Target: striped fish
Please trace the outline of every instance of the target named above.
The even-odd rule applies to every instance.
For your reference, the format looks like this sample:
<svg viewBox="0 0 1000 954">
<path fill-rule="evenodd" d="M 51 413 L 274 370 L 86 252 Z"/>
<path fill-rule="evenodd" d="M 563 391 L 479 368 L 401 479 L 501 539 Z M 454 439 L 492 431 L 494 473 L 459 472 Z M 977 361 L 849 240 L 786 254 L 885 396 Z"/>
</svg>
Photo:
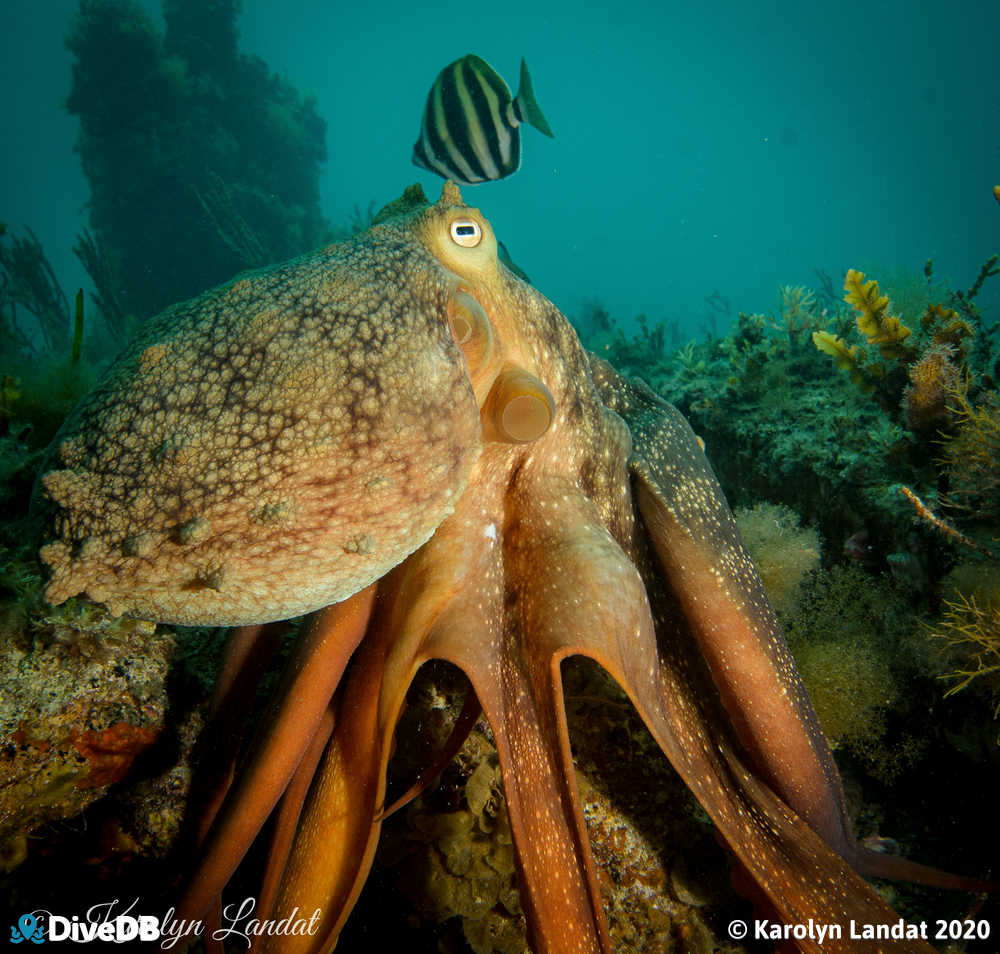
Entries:
<svg viewBox="0 0 1000 954">
<path fill-rule="evenodd" d="M 477 55 L 468 54 L 443 69 L 430 90 L 422 121 L 420 136 L 414 147 L 412 161 L 418 166 L 459 183 L 471 184 L 500 179 L 513 174 L 520 166 L 521 151 L 519 126 L 526 121 L 548 136 L 553 134 L 535 99 L 530 76 L 525 61 L 521 60 L 520 89 L 513 99 L 508 86 L 492 67 Z"/>
</svg>

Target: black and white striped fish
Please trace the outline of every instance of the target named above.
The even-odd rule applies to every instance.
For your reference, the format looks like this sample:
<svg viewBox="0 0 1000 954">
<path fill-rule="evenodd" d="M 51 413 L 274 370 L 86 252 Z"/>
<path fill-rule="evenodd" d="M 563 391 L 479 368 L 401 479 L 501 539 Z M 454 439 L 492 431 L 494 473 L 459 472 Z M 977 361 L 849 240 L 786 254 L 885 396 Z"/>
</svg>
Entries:
<svg viewBox="0 0 1000 954">
<path fill-rule="evenodd" d="M 548 136 L 553 134 L 536 101 L 528 69 L 522 58 L 519 91 L 513 99 L 507 85 L 494 69 L 479 56 L 468 54 L 441 70 L 430 91 L 422 120 L 420 136 L 414 147 L 412 161 L 418 166 L 460 183 L 471 184 L 500 179 L 513 174 L 520 166 L 521 151 L 519 126 L 526 121 Z"/>
</svg>

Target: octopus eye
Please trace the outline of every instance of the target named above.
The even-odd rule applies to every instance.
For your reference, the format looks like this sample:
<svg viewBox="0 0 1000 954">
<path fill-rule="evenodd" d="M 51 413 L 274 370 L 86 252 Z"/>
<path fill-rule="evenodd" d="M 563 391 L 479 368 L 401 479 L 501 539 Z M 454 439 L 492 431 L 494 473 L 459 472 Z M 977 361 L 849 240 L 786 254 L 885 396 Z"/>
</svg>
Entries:
<svg viewBox="0 0 1000 954">
<path fill-rule="evenodd" d="M 470 219 L 457 219 L 451 223 L 450 232 L 452 240 L 461 247 L 470 248 L 478 246 L 482 239 L 482 229 L 477 221 Z"/>
</svg>

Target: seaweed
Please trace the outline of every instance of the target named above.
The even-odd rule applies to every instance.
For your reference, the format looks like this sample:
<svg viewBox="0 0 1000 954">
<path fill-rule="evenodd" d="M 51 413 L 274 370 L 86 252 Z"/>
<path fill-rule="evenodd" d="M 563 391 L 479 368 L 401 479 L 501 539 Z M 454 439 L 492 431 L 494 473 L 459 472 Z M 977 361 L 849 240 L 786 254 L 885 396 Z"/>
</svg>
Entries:
<svg viewBox="0 0 1000 954">
<path fill-rule="evenodd" d="M 953 599 L 944 600 L 945 611 L 931 633 L 931 637 L 945 642 L 948 648 L 959 651 L 963 660 L 940 677 L 954 683 L 944 695 L 948 697 L 967 688 L 976 680 L 989 685 L 994 698 L 994 718 L 1000 717 L 1000 591 L 983 606 L 974 597 L 957 592 Z"/>
<path fill-rule="evenodd" d="M 43 346 L 49 350 L 61 349 L 69 339 L 69 304 L 41 244 L 31 229 L 26 227 L 24 236 L 11 236 L 10 244 L 0 240 L 0 271 L 2 275 L 2 295 L 0 299 L 5 315 L 4 322 L 20 348 L 26 351 L 38 351 L 29 332 L 19 326 L 17 312 L 19 306 L 34 316 Z"/>
<path fill-rule="evenodd" d="M 881 293 L 876 280 L 865 281 L 864 273 L 849 269 L 845 278 L 844 287 L 846 291 L 845 300 L 855 308 L 857 327 L 865 337 L 869 346 L 877 346 L 883 358 L 894 360 L 913 358 L 914 351 L 906 343 L 912 331 L 902 323 L 900 316 L 889 314 L 889 298 Z"/>
<path fill-rule="evenodd" d="M 238 0 L 165 0 L 165 31 L 160 31 L 136 0 L 83 0 L 65 41 L 74 59 L 67 109 L 81 121 L 77 148 L 90 186 L 90 234 L 78 246 L 104 302 L 101 310 L 116 324 L 124 314 L 147 318 L 174 302 L 192 296 L 246 268 L 298 255 L 322 243 L 329 230 L 319 210 L 319 169 L 326 157 L 325 126 L 312 100 L 269 71 L 262 60 L 238 52 Z"/>
</svg>

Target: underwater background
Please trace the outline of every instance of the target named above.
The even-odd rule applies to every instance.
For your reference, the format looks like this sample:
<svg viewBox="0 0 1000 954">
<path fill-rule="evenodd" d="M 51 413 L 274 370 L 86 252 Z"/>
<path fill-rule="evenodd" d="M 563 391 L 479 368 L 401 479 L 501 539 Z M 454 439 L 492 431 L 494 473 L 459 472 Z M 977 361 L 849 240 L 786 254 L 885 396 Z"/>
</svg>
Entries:
<svg viewBox="0 0 1000 954">
<path fill-rule="evenodd" d="M 29 903 L 69 906 L 123 883 L 166 894 L 203 701 L 213 680 L 221 634 L 110 620 L 81 602 L 45 608 L 26 509 L 43 450 L 64 416 L 136 328 L 164 308 L 237 274 L 358 232 L 413 181 L 435 200 L 442 180 L 409 162 L 428 90 L 440 68 L 468 52 L 483 56 L 515 90 L 522 56 L 555 138 L 522 126 L 522 165 L 513 176 L 462 190 L 489 219 L 517 265 L 574 323 L 585 345 L 679 406 L 702 439 L 762 575 L 842 770 L 857 834 L 949 871 L 996 877 L 1000 759 L 1000 374 L 1000 87 L 997 83 L 995 3 L 684 4 L 348 4 L 219 0 L 5 0 L 0 6 L 0 271 L 0 555 L 3 608 L 0 659 L 0 930 Z M 637 759 L 658 760 L 638 721 L 603 706 L 601 720 L 569 700 L 588 784 L 604 795 L 595 849 L 613 891 L 641 885 L 644 901 L 620 899 L 621 950 L 767 950 L 725 942 L 725 919 L 740 906 L 706 822 L 666 766 L 653 782 L 627 774 Z M 523 951 L 499 782 L 482 732 L 435 795 L 391 832 L 343 950 L 401 930 L 411 950 Z M 951 943 L 949 951 L 1000 951 L 998 903 L 897 884 L 882 889 L 905 917 L 991 917 L 994 939 Z M 83 719 L 131 727 L 126 738 L 75 740 L 87 763 L 70 765 L 58 740 Z M 452 674 L 433 671 L 421 690 L 429 713 L 461 707 Z M 682 808 L 655 822 L 642 794 L 652 783 Z M 488 863 L 455 872 L 454 845 Z M 576 673 L 579 700 L 609 690 Z M 383 927 L 386 896 L 399 917 Z M 419 887 L 430 864 L 435 890 Z"/>
<path fill-rule="evenodd" d="M 430 187 L 434 177 L 409 165 L 427 89 L 441 66 L 470 51 L 483 57 L 515 88 L 520 57 L 525 57 L 556 138 L 525 132 L 523 168 L 509 179 L 476 187 L 467 200 L 485 208 L 512 254 L 550 299 L 569 315 L 595 295 L 626 322 L 641 313 L 678 322 L 684 334 L 696 334 L 713 313 L 703 300 L 716 290 L 738 310 L 759 311 L 774 307 L 778 285 L 812 283 L 816 267 L 829 273 L 876 263 L 918 270 L 932 257 L 939 274 L 968 285 L 996 233 L 995 210 L 988 201 L 1000 159 L 995 53 L 996 9 L 988 2 L 763 3 L 665 4 L 418 4 L 397 0 L 371 7 L 293 0 L 280 6 L 247 0 L 239 17 L 240 50 L 262 57 L 272 70 L 314 100 L 327 126 L 327 158 L 319 179 L 322 213 L 335 224 L 372 201 L 380 208 L 412 180 Z M 86 219 L 87 185 L 73 151 L 78 122 L 64 111 L 71 57 L 62 42 L 77 4 L 71 0 L 46 0 L 44 17 L 28 0 L 6 0 L 0 11 L 0 69 L 6 96 L 2 180 L 9 193 L 2 215 L 9 226 L 31 225 L 69 288 L 85 283 L 69 248 Z M 159 2 L 140 4 L 155 22 L 163 22 Z"/>
</svg>

